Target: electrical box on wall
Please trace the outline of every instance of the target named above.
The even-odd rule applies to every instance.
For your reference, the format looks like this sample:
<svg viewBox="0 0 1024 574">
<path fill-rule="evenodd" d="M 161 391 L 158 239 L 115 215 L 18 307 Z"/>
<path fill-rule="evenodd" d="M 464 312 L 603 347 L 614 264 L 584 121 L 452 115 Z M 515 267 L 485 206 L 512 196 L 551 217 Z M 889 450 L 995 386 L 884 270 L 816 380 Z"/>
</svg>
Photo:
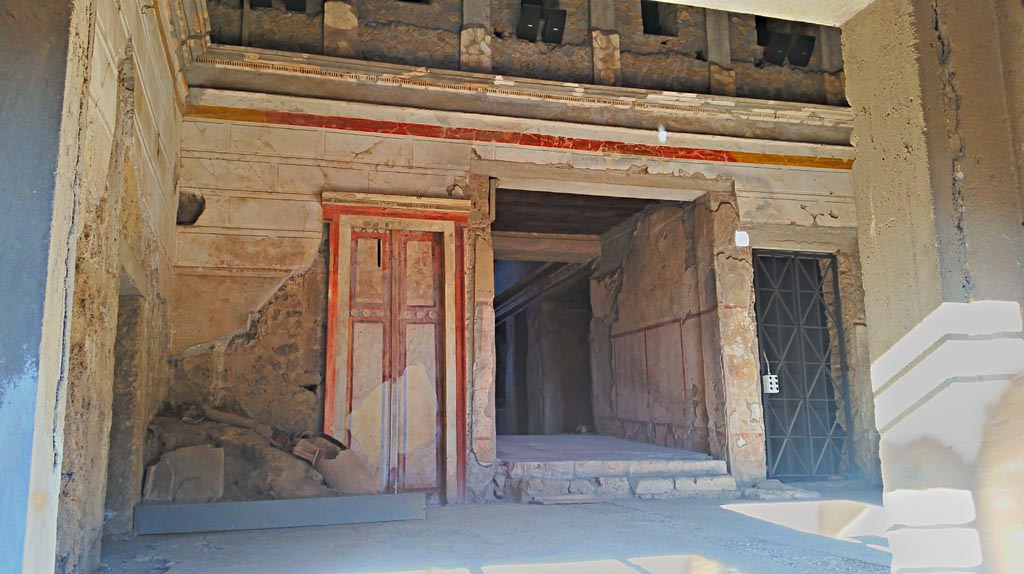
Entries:
<svg viewBox="0 0 1024 574">
<path fill-rule="evenodd" d="M 772 374 L 767 374 L 762 377 L 764 395 L 765 394 L 777 394 L 780 392 L 778 375 Z"/>
</svg>

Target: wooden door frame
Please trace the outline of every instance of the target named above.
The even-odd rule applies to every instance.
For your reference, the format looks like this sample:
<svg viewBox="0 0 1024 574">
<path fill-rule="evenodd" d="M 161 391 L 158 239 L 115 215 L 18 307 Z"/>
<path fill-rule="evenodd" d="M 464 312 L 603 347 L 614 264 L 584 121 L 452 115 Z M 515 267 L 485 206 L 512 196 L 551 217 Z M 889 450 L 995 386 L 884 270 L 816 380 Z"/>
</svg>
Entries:
<svg viewBox="0 0 1024 574">
<path fill-rule="evenodd" d="M 444 461 L 442 479 L 442 492 L 447 503 L 463 499 L 466 485 L 466 449 L 465 316 L 465 232 L 470 210 L 470 202 L 466 200 L 336 192 L 323 192 L 322 197 L 322 217 L 329 226 L 328 328 L 326 350 L 324 429 L 329 433 L 335 412 L 346 412 L 348 394 L 335 392 L 336 381 L 345 379 L 338 374 L 348 372 L 348 353 L 338 351 L 348 347 L 348 335 L 341 307 L 348 305 L 347 297 L 338 297 L 350 290 L 350 266 L 338 264 L 339 253 L 350 251 L 351 231 L 352 227 L 441 233 L 443 240 L 444 347 L 443 358 L 442 446 Z"/>
</svg>

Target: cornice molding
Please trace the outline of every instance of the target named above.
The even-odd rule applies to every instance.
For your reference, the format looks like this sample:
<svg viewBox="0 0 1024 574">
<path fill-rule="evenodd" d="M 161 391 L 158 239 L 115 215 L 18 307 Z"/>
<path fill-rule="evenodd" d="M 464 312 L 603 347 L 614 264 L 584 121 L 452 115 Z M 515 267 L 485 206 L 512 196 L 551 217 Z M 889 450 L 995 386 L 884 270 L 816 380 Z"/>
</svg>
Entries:
<svg viewBox="0 0 1024 574">
<path fill-rule="evenodd" d="M 335 205 L 373 207 L 396 209 L 428 210 L 441 212 L 468 213 L 471 208 L 471 200 L 417 196 L 408 196 L 350 192 L 342 192 L 325 190 L 322 194 L 321 201 L 323 205 Z"/>
<path fill-rule="evenodd" d="M 353 84 L 394 87 L 513 100 L 537 100 L 579 107 L 627 109 L 636 111 L 683 116 L 698 116 L 710 120 L 740 120 L 851 129 L 853 124 L 853 112 L 851 108 L 742 98 L 558 82 L 456 71 L 450 71 L 311 55 L 293 54 L 271 50 L 214 45 L 196 60 L 197 64 L 215 69 L 249 70 L 258 73 L 328 79 Z"/>
</svg>

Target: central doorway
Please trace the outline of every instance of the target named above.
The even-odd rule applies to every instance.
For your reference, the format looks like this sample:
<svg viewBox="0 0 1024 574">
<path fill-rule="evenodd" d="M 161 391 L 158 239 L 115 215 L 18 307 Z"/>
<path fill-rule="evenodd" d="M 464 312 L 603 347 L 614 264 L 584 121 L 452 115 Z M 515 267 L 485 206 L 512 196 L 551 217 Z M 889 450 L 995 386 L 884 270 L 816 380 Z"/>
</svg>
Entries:
<svg viewBox="0 0 1024 574">
<path fill-rule="evenodd" d="M 500 188 L 496 193 L 496 218 L 491 227 L 495 237 L 495 321 L 496 367 L 495 391 L 496 429 L 498 435 L 553 435 L 596 432 L 595 422 L 591 335 L 591 278 L 606 235 L 658 202 L 645 199 L 595 196 Z"/>
<path fill-rule="evenodd" d="M 762 384 L 762 401 L 764 405 L 768 477 L 785 480 L 819 480 L 850 475 L 851 459 L 849 441 L 850 415 L 846 356 L 836 259 L 834 255 L 770 251 L 755 251 L 756 312 L 762 381 L 767 374 L 777 376 L 777 388 Z"/>
</svg>

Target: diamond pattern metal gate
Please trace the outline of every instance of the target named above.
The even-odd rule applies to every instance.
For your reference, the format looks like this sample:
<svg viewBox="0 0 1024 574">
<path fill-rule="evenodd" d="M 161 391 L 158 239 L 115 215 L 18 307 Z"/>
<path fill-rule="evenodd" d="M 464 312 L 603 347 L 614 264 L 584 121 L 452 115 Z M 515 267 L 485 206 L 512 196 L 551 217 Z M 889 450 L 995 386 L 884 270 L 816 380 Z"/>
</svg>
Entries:
<svg viewBox="0 0 1024 574">
<path fill-rule="evenodd" d="M 762 385 L 762 396 L 765 416 L 768 475 L 774 478 L 796 480 L 812 480 L 849 474 L 851 459 L 847 429 L 851 428 L 849 414 L 846 350 L 842 326 L 836 258 L 830 255 L 769 251 L 755 251 L 756 310 L 762 375 L 778 375 L 779 393 L 767 393 Z"/>
</svg>

